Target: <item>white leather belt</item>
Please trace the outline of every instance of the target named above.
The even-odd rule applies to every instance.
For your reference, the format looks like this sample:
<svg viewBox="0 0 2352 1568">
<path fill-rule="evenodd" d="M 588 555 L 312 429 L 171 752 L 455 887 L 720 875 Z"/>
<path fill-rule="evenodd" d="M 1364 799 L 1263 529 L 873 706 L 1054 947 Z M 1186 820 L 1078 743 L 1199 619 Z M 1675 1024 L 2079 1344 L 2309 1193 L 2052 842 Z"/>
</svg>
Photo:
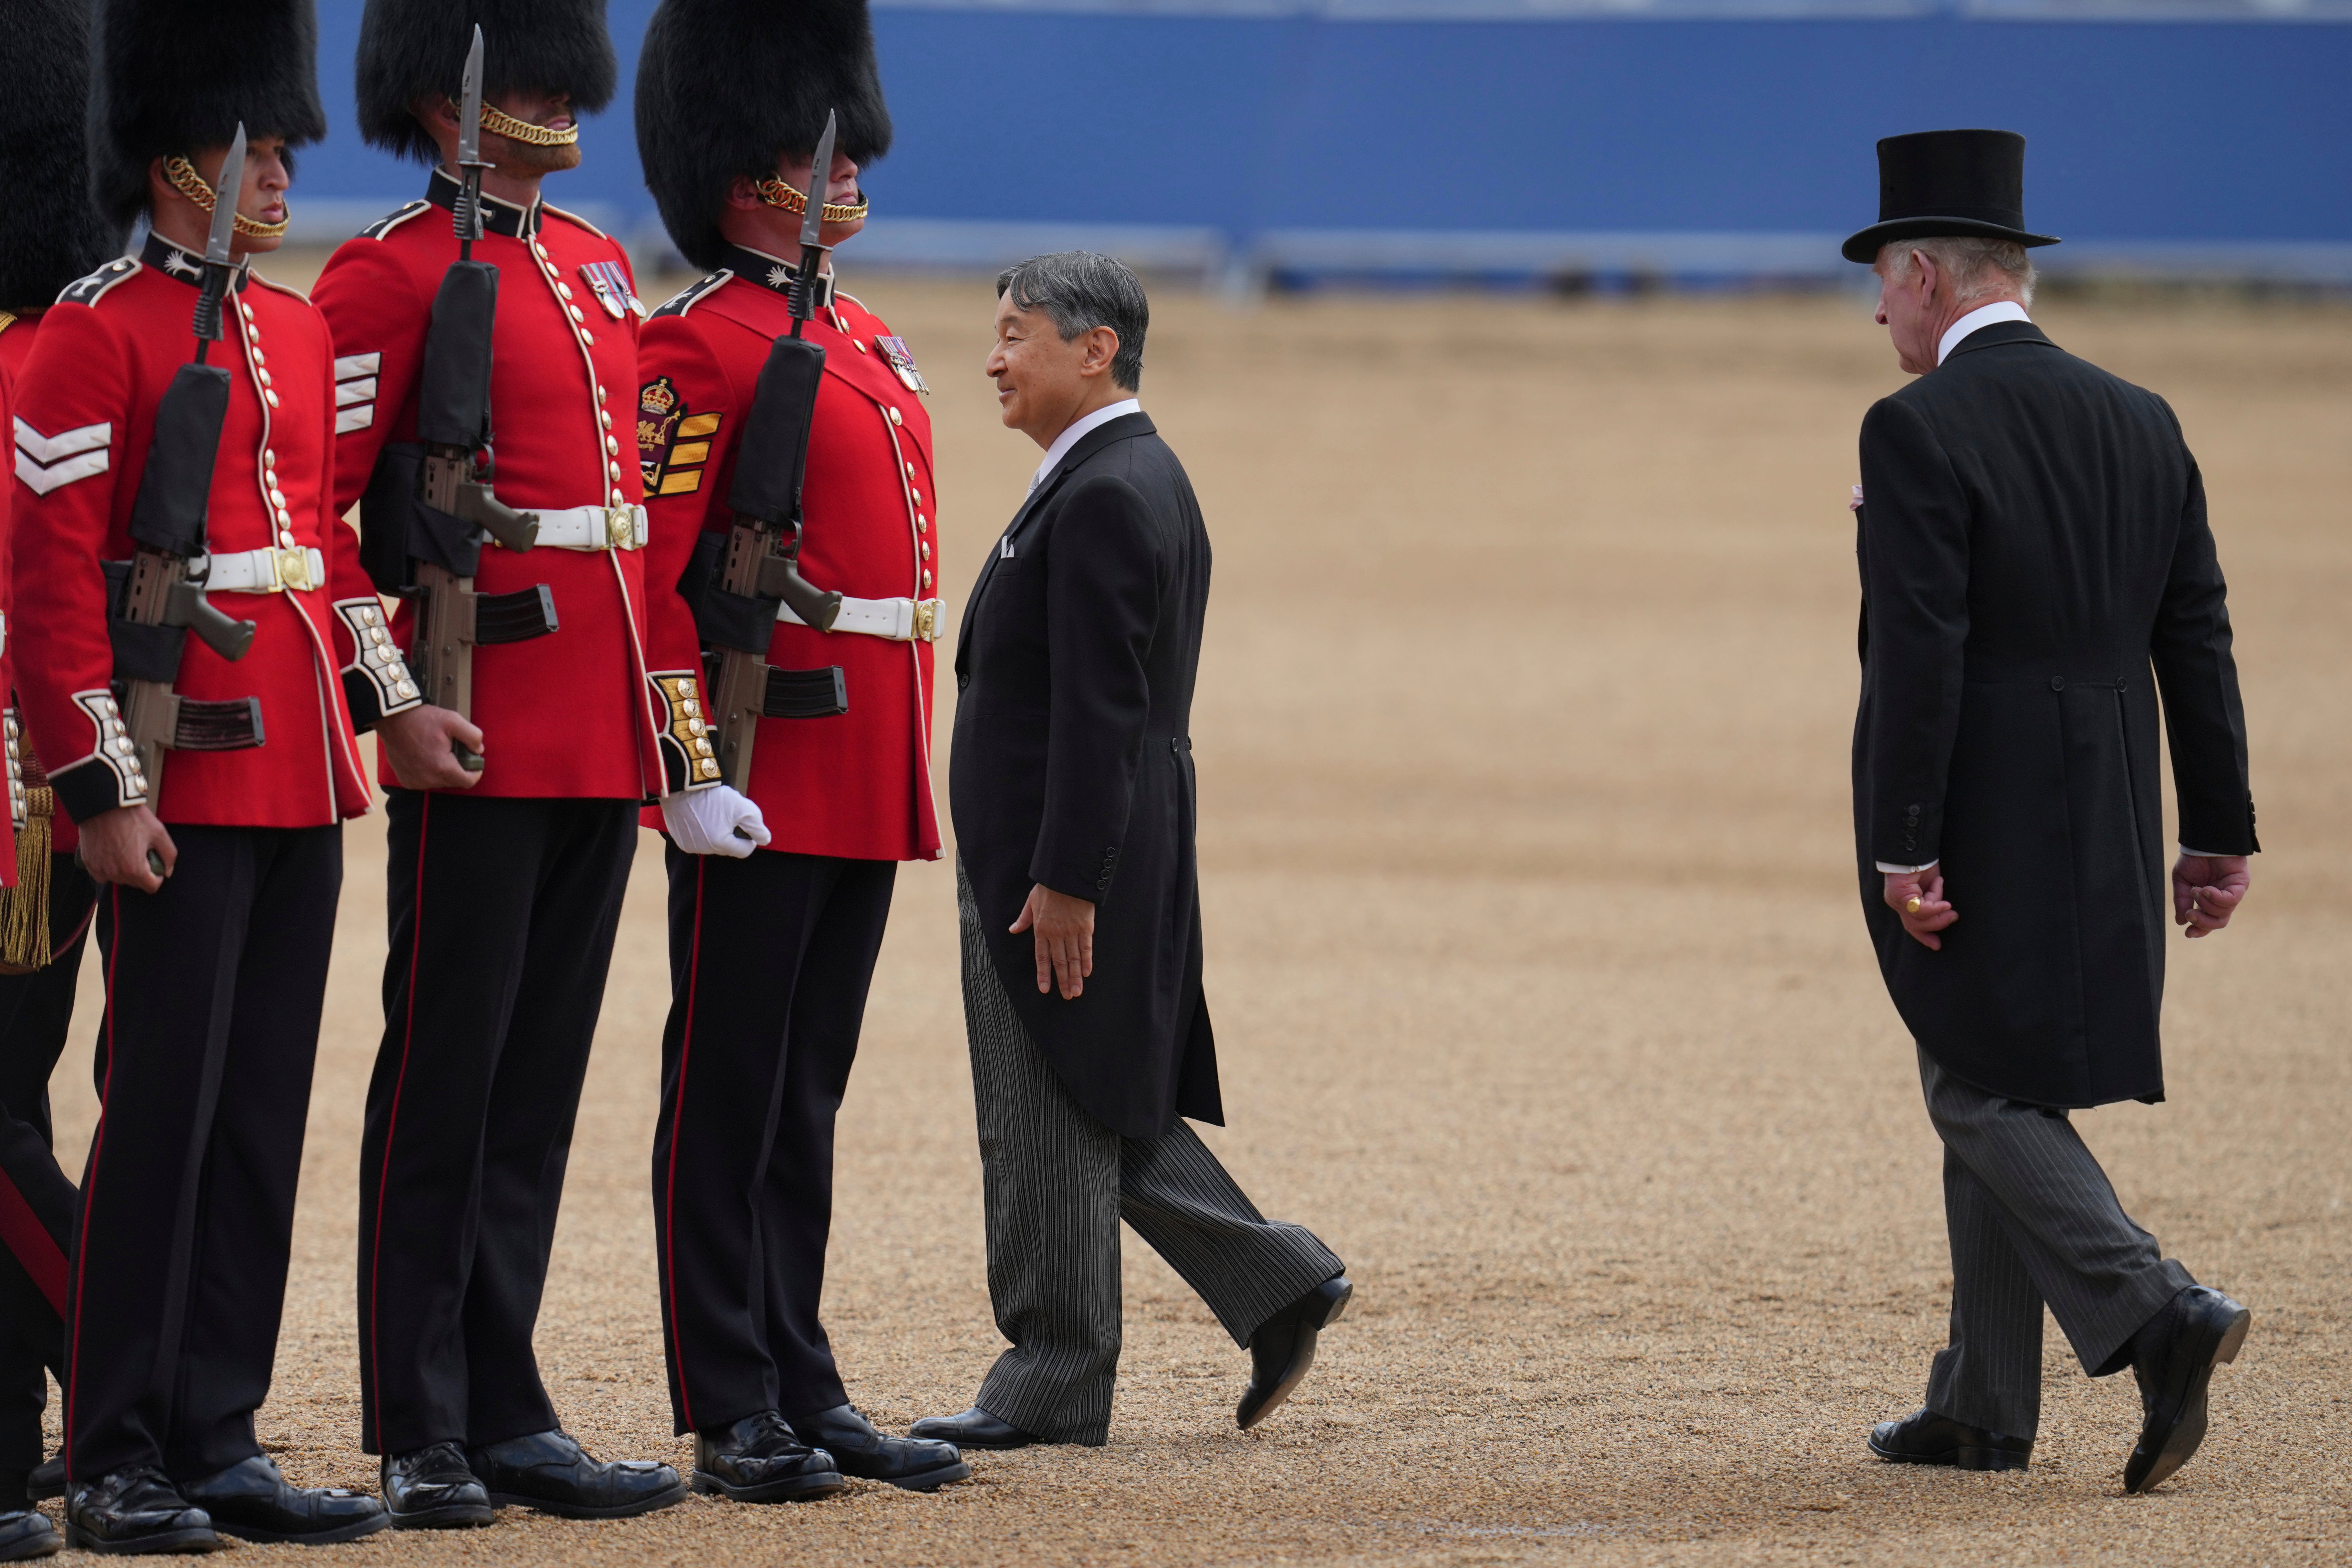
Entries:
<svg viewBox="0 0 2352 1568">
<path fill-rule="evenodd" d="M 629 550 L 644 548 L 648 539 L 646 514 L 642 505 L 590 506 L 559 510 L 536 510 L 539 521 L 537 546 L 583 551 Z"/>
<path fill-rule="evenodd" d="M 324 563 L 321 552 L 316 548 L 267 549 L 211 554 L 208 580 L 203 584 L 207 592 L 242 592 L 278 593 L 289 589 L 307 592 L 324 587 Z"/>
<path fill-rule="evenodd" d="M 831 632 L 861 634 L 896 641 L 936 641 L 944 620 L 945 600 L 939 598 L 918 600 L 909 598 L 869 599 L 845 596 Z M 786 604 L 779 603 L 776 619 L 786 624 L 807 625 Z"/>
</svg>

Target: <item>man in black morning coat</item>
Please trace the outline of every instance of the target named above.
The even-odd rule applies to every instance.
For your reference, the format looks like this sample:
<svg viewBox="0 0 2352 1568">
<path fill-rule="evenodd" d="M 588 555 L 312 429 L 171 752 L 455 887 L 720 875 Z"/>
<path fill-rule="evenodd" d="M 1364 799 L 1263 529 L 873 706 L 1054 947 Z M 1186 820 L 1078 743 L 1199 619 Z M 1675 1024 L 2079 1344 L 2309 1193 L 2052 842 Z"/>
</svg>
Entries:
<svg viewBox="0 0 2352 1568">
<path fill-rule="evenodd" d="M 1069 252 L 1020 263 L 1000 278 L 996 345 L 988 361 L 1005 421 L 1047 448 L 1027 500 L 992 550 L 962 617 L 950 793 L 959 847 L 964 993 L 984 1175 L 989 1284 L 998 1326 L 1011 1342 L 965 1413 L 917 1422 L 912 1434 L 979 1448 L 1107 1441 L 1120 1333 L 1118 1224 L 1124 1217 L 1188 1280 L 1254 1362 L 1237 1419 L 1250 1427 L 1282 1402 L 1308 1370 L 1318 1331 L 1339 1318 L 1351 1292 L 1339 1258 L 1300 1226 L 1266 1222 L 1181 1117 L 1223 1121 L 1202 977 L 1189 718 L 1209 583 L 1210 543 L 1185 472 L 1136 401 L 1149 306 L 1133 273 L 1108 258 Z"/>
<path fill-rule="evenodd" d="M 1847 258 L 1874 264 L 1883 284 L 1879 315 L 1914 383 L 1874 405 L 1863 425 L 1857 506 L 1864 683 L 1853 747 L 1854 809 L 1863 900 L 1885 982 L 1916 1044 L 1929 1114 L 1941 1139 L 1954 1279 L 1949 1343 L 1935 1359 L 1923 1409 L 1874 1429 L 1869 1446 L 1886 1459 L 1990 1469 L 2025 1468 L 2038 1421 L 2044 1302 L 2091 1375 L 2136 1371 L 2145 1424 L 2124 1472 L 2126 1490 L 2145 1491 L 2175 1472 L 2204 1437 L 2211 1369 L 2235 1357 L 2250 1319 L 2244 1307 L 2200 1285 L 2131 1220 L 2065 1115 L 2069 1109 L 2163 1097 L 2158 1031 L 2167 907 L 2192 938 L 2221 929 L 2246 892 L 2255 838 L 2245 733 L 2221 573 L 2199 471 L 2164 401 L 2058 349 L 2027 317 L 2033 279 L 2021 206 L 2023 138 L 2003 132 L 1958 130 L 1881 141 L 1882 220 L 1846 241 Z M 2168 901 L 2158 763 L 2160 736 L 2172 753 L 2181 843 Z"/>
</svg>

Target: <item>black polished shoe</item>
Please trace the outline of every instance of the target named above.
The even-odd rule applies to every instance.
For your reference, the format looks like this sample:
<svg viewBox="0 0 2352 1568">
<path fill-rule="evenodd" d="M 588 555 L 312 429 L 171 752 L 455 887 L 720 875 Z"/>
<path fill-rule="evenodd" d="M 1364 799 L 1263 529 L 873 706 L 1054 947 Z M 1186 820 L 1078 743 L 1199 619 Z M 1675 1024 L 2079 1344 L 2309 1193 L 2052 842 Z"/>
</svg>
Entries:
<svg viewBox="0 0 2352 1568">
<path fill-rule="evenodd" d="M 1972 1471 L 2027 1470 L 2034 1440 L 1970 1426 L 1922 1407 L 1903 1418 L 1876 1424 L 1866 1441 L 1872 1453 L 1892 1462 L 1953 1467 Z"/>
<path fill-rule="evenodd" d="M 393 1528 L 432 1529 L 485 1526 L 494 1522 L 495 1513 L 486 1489 L 468 1467 L 459 1444 L 446 1440 L 414 1451 L 383 1457 L 380 1468 L 380 1482 L 386 1512 Z"/>
<path fill-rule="evenodd" d="M 674 1505 L 688 1497 L 688 1488 L 671 1466 L 655 1461 L 599 1461 L 591 1457 L 567 1434 L 559 1429 L 468 1448 L 467 1465 L 485 1486 L 494 1505 L 518 1505 L 573 1519 L 614 1519 L 630 1517 Z"/>
<path fill-rule="evenodd" d="M 322 1545 L 356 1540 L 385 1528 L 392 1521 L 377 1500 L 343 1489 L 302 1489 L 288 1485 L 272 1459 L 258 1454 L 200 1481 L 181 1485 L 181 1495 L 207 1512 L 216 1531 L 259 1542 L 290 1542 Z"/>
<path fill-rule="evenodd" d="M 1253 1365 L 1251 1380 L 1235 1410 L 1238 1426 L 1244 1430 L 1257 1425 L 1286 1401 L 1307 1374 L 1314 1361 L 1319 1331 L 1339 1321 L 1352 1299 L 1352 1284 L 1342 1275 L 1333 1277 L 1271 1317 L 1254 1332 L 1249 1344 Z"/>
<path fill-rule="evenodd" d="M 66 1544 L 104 1554 L 209 1552 L 221 1544 L 205 1510 L 190 1505 L 160 1469 L 148 1466 L 125 1466 L 68 1490 L 66 1507 Z"/>
<path fill-rule="evenodd" d="M 912 1425 L 908 1436 L 911 1440 L 950 1443 L 960 1449 L 997 1450 L 1017 1449 L 1045 1441 L 975 1405 L 956 1415 L 921 1418 Z"/>
<path fill-rule="evenodd" d="M 2197 1285 L 2184 1289 L 2132 1337 L 2132 1363 L 2143 1402 L 2145 1424 L 2126 1465 L 2125 1489 L 2127 1493 L 2146 1492 L 2169 1478 L 2198 1451 L 2208 1428 L 2208 1391 L 2213 1369 L 2236 1358 L 2252 1321 L 2249 1310 L 2218 1291 Z"/>
<path fill-rule="evenodd" d="M 58 1456 L 45 1461 L 27 1473 L 26 1489 L 30 1500 L 35 1502 L 63 1497 L 66 1488 L 64 1455 L 60 1452 Z"/>
<path fill-rule="evenodd" d="M 803 1442 L 780 1413 L 766 1410 L 744 1418 L 718 1433 L 697 1433 L 693 1490 L 750 1503 L 810 1500 L 835 1494 L 846 1489 L 842 1468 L 828 1450 Z"/>
<path fill-rule="evenodd" d="M 60 1548 L 60 1537 L 46 1515 L 30 1508 L 0 1511 L 0 1562 L 10 1562 L 55 1554 Z"/>
<path fill-rule="evenodd" d="M 954 1444 L 939 1440 L 891 1437 L 880 1432 L 853 1405 L 844 1405 L 789 1419 L 792 1430 L 803 1443 L 831 1454 L 836 1468 L 845 1476 L 884 1482 L 908 1490 L 929 1491 L 953 1481 L 968 1479 L 971 1471 Z"/>
</svg>

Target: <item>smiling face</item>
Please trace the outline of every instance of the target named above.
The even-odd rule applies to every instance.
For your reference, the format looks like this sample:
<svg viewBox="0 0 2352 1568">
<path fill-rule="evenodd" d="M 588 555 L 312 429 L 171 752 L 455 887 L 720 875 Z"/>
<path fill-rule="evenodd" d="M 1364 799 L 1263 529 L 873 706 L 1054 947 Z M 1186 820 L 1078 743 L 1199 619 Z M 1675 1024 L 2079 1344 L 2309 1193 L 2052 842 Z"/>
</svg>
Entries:
<svg viewBox="0 0 2352 1568">
<path fill-rule="evenodd" d="M 1080 416 L 1128 395 L 1112 384 L 1108 373 L 1118 344 L 1118 333 L 1107 326 L 1097 326 L 1065 341 L 1048 310 L 1019 309 L 1010 289 L 1000 297 L 995 321 L 995 342 L 983 370 L 995 382 L 1003 424 L 1028 435 L 1041 447 L 1049 447 L 1059 434 Z"/>
</svg>

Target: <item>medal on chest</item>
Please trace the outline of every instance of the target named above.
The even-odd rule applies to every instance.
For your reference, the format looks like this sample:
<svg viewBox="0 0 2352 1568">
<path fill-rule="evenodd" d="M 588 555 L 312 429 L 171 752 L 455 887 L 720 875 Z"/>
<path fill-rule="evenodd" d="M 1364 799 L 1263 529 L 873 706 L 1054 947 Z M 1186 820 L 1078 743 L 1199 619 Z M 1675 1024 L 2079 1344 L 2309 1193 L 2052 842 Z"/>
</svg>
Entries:
<svg viewBox="0 0 2352 1568">
<path fill-rule="evenodd" d="M 617 261 L 582 263 L 578 270 L 608 316 L 618 321 L 633 312 L 642 320 L 647 315 L 646 309 L 630 289 L 626 274 Z"/>
<path fill-rule="evenodd" d="M 893 335 L 877 335 L 875 341 L 877 348 L 898 378 L 908 390 L 919 394 L 928 395 L 930 391 L 919 372 L 904 338 Z"/>
</svg>

